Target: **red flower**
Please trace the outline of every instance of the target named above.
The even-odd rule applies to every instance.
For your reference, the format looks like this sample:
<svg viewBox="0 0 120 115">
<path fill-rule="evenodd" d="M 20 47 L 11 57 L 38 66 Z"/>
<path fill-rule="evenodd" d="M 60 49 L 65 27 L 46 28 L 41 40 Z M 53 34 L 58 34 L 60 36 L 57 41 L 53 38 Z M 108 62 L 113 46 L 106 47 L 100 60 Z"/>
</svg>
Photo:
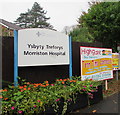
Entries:
<svg viewBox="0 0 120 115">
<path fill-rule="evenodd" d="M 54 86 L 54 84 L 51 84 L 51 86 Z"/>
<path fill-rule="evenodd" d="M 46 84 L 48 84 L 48 81 L 45 81 Z"/>
<path fill-rule="evenodd" d="M 59 79 L 59 81 L 62 81 L 62 79 Z"/>
<path fill-rule="evenodd" d="M 40 100 L 37 100 L 37 102 L 40 102 Z"/>
<path fill-rule="evenodd" d="M 46 84 L 47 87 L 49 84 Z"/>
<path fill-rule="evenodd" d="M 29 86 L 28 90 L 32 89 L 30 88 Z"/>
<path fill-rule="evenodd" d="M 19 86 L 20 89 L 23 89 L 23 86 Z"/>
<path fill-rule="evenodd" d="M 25 84 L 23 87 L 27 87 Z"/>
<path fill-rule="evenodd" d="M 26 88 L 22 88 L 25 90 L 26 90 Z"/>
<path fill-rule="evenodd" d="M 93 85 L 90 85 L 91 88 Z"/>
<path fill-rule="evenodd" d="M 32 107 L 36 108 L 38 106 L 35 105 Z"/>
<path fill-rule="evenodd" d="M 7 100 L 9 98 L 4 98 L 4 100 Z"/>
<path fill-rule="evenodd" d="M 81 89 L 84 91 L 86 91 L 86 89 Z"/>
<path fill-rule="evenodd" d="M 19 114 L 22 114 L 22 111 L 18 111 Z"/>
<path fill-rule="evenodd" d="M 54 101 L 58 102 L 60 99 L 59 98 Z"/>
<path fill-rule="evenodd" d="M 5 91 L 7 91 L 7 89 L 2 90 Z"/>
<path fill-rule="evenodd" d="M 10 108 L 13 110 L 16 108 L 13 106 Z"/>
</svg>

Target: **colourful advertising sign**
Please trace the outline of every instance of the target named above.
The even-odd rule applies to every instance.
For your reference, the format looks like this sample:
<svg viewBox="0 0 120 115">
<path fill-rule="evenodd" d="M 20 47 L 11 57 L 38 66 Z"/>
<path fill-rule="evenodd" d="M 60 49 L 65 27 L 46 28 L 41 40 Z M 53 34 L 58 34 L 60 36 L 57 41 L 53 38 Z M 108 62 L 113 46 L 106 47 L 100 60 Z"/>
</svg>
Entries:
<svg viewBox="0 0 120 115">
<path fill-rule="evenodd" d="M 104 80 L 113 78 L 112 65 L 112 49 L 101 48 L 85 47 L 81 46 L 80 48 L 81 64 L 81 74 L 82 80 L 88 79 L 99 80 Z"/>
<path fill-rule="evenodd" d="M 112 53 L 112 60 L 113 70 L 118 70 L 119 68 L 119 53 Z"/>
<path fill-rule="evenodd" d="M 119 55 L 119 62 L 118 67 L 119 65 L 119 71 L 120 69 L 120 52 Z"/>
</svg>

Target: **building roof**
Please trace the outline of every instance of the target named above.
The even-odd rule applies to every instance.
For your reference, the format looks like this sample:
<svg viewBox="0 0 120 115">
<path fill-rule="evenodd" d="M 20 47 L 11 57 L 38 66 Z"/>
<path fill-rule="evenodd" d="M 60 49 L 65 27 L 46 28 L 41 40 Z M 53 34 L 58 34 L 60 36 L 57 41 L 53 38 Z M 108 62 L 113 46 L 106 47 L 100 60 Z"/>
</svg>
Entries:
<svg viewBox="0 0 120 115">
<path fill-rule="evenodd" d="M 0 19 L 0 24 L 1 24 L 7 27 L 8 28 L 9 28 L 13 30 L 17 30 L 22 29 L 21 27 L 17 25 L 7 21 L 3 19 Z"/>
</svg>

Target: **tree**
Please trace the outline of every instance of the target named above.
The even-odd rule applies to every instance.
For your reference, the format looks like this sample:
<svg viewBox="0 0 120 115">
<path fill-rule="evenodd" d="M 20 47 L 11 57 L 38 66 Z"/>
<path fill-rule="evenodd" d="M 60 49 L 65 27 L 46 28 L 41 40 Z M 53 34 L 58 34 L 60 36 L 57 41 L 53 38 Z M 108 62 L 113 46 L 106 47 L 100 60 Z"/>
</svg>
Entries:
<svg viewBox="0 0 120 115">
<path fill-rule="evenodd" d="M 98 41 L 103 43 L 103 47 L 113 48 L 113 51 L 117 51 L 117 44 L 120 43 L 119 35 L 120 33 L 120 2 L 97 2 L 92 4 L 91 5 L 91 6 L 87 13 L 85 12 L 83 12 L 82 16 L 80 16 L 78 23 L 83 27 L 87 27 L 91 35 L 94 37 L 94 41 Z"/>
<path fill-rule="evenodd" d="M 81 42 L 89 42 L 87 43 L 93 42 L 93 38 L 89 32 L 87 28 L 88 27 L 84 27 L 80 28 L 76 28 L 72 30 L 74 31 L 71 31 L 69 35 L 72 36 L 72 41 Z"/>
<path fill-rule="evenodd" d="M 48 23 L 47 20 L 51 19 L 49 18 L 48 18 L 45 16 L 47 12 L 44 10 L 43 9 L 37 2 L 35 2 L 32 7 L 32 9 L 28 9 L 28 11 L 24 13 L 22 13 L 21 12 L 20 17 L 18 17 L 16 21 L 15 20 L 16 24 L 18 24 L 20 27 L 25 28 L 48 28 L 52 29 L 54 27 Z"/>
</svg>

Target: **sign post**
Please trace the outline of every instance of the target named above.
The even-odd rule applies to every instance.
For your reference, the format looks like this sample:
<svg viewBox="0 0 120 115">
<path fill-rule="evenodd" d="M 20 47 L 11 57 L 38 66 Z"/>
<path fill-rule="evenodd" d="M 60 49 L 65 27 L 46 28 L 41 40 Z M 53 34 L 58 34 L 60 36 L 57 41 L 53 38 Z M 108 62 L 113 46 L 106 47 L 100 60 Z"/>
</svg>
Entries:
<svg viewBox="0 0 120 115">
<path fill-rule="evenodd" d="M 106 79 L 105 82 L 105 89 L 108 90 L 108 83 Z"/>
<path fill-rule="evenodd" d="M 118 70 L 116 70 L 116 79 L 118 82 Z"/>
<path fill-rule="evenodd" d="M 69 76 L 71 80 L 72 78 L 72 40 L 70 35 L 69 38 L 69 55 L 70 59 L 69 57 L 70 62 L 69 67 Z"/>
<path fill-rule="evenodd" d="M 14 30 L 14 86 L 18 86 L 18 31 L 16 30 Z"/>
</svg>

